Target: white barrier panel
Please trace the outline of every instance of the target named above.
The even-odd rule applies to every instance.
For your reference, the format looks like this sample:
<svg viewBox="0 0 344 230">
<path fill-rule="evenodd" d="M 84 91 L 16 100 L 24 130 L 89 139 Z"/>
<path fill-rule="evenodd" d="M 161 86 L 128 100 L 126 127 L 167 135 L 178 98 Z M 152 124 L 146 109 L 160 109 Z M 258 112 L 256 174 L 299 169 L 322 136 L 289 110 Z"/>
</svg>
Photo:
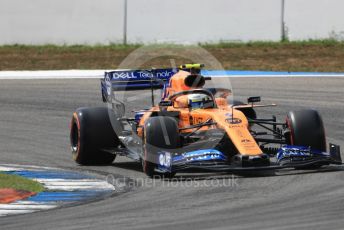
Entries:
<svg viewBox="0 0 344 230">
<path fill-rule="evenodd" d="M 128 42 L 141 42 L 146 43 L 165 42 L 189 43 L 226 41 L 249 40 L 280 40 L 280 1 L 272 0 L 262 0 L 258 1 L 252 0 L 175 0 L 171 1 L 165 0 L 128 0 Z M 0 44 L 86 44 L 98 44 L 119 43 L 123 42 L 124 0 L 0 0 Z"/>
<path fill-rule="evenodd" d="M 119 0 L 25 0 L 0 0 L 0 44 L 57 44 L 61 45 L 66 44 L 107 44 L 112 42 L 121 43 L 123 35 L 123 18 L 124 10 L 123 1 Z"/>
<path fill-rule="evenodd" d="M 290 40 L 297 40 L 320 39 L 334 38 L 338 40 L 344 40 L 344 13 L 343 15 L 344 4 L 344 0 L 285 0 L 285 13 L 286 25 L 288 29 L 288 36 Z"/>
<path fill-rule="evenodd" d="M 171 43 L 194 44 L 201 42 L 240 41 L 251 41 L 264 40 L 279 41 L 281 37 L 281 4 L 283 0 L 146 0 L 128 0 L 127 39 L 129 43 Z M 9 44 L 34 44 L 38 45 L 47 44 L 69 45 L 76 44 L 99 44 L 122 43 L 124 35 L 124 0 L 0 0 L 0 45 Z M 341 12 L 344 6 L 344 0 L 285 0 L 285 22 L 288 29 L 288 37 L 292 40 L 299 40 L 333 38 L 344 41 L 344 16 Z"/>
<path fill-rule="evenodd" d="M 278 41 L 281 37 L 281 1 L 277 0 L 206 0 L 175 0 L 171 1 L 163 0 L 128 0 L 128 41 L 135 43 L 139 42 L 158 43 L 194 43 L 203 42 L 234 41 L 265 40 L 271 40 Z"/>
</svg>

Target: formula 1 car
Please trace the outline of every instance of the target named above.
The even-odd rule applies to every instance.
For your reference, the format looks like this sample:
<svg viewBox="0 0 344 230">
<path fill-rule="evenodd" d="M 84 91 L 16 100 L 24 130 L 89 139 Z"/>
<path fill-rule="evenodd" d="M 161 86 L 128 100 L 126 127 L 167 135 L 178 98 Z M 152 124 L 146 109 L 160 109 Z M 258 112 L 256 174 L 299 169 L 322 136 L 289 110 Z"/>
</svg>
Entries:
<svg viewBox="0 0 344 230">
<path fill-rule="evenodd" d="M 71 123 L 70 139 L 72 152 L 75 161 L 81 165 L 100 164 L 111 164 L 117 155 L 123 155 L 142 163 L 143 171 L 149 176 L 153 177 L 157 175 L 167 177 L 174 176 L 176 172 L 191 168 L 219 171 L 228 171 L 233 172 L 277 169 L 286 168 L 316 168 L 331 164 L 342 164 L 339 145 L 329 144 L 328 153 L 326 149 L 325 131 L 321 117 L 316 110 L 289 111 L 285 122 L 278 122 L 275 116 L 268 118 L 258 118 L 255 109 L 260 107 L 275 106 L 275 104 L 265 105 L 256 103 L 261 101 L 260 97 L 249 97 L 246 103 L 230 99 L 233 92 L 222 84 L 210 83 L 225 78 L 217 76 L 205 76 L 201 75 L 202 64 L 186 64 L 177 69 L 125 70 L 118 70 L 107 72 L 101 82 L 102 99 L 110 106 L 95 108 L 80 108 L 75 111 Z M 133 112 L 132 118 L 127 115 L 126 107 L 130 107 L 128 95 L 141 100 L 142 91 L 149 94 L 152 105 L 148 108 L 140 108 Z M 162 91 L 159 103 L 155 103 L 155 92 L 158 88 Z M 119 92 L 127 92 L 123 97 L 119 96 Z M 136 102 L 136 106 L 140 106 L 141 102 Z"/>
</svg>

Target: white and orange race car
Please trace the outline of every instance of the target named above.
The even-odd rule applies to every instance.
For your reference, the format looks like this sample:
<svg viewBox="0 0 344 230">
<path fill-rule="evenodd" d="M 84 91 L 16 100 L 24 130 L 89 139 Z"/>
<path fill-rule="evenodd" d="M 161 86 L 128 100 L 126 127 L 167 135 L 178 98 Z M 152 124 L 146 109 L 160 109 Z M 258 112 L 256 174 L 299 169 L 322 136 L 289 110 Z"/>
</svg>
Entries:
<svg viewBox="0 0 344 230">
<path fill-rule="evenodd" d="M 317 168 L 325 165 L 336 164 L 342 164 L 339 146 L 330 143 L 327 151 L 324 126 L 321 118 L 318 112 L 314 110 L 290 111 L 284 122 L 277 122 L 275 116 L 268 118 L 258 118 L 254 109 L 265 106 L 275 106 L 275 104 L 265 105 L 257 104 L 261 97 L 251 97 L 244 103 L 232 99 L 232 91 L 223 83 L 224 77 L 205 77 L 201 75 L 202 64 L 186 64 L 177 69 L 127 70 L 118 70 L 106 73 L 101 82 L 102 98 L 109 106 L 97 108 L 80 108 L 75 111 L 71 123 L 70 140 L 74 160 L 81 165 L 98 164 L 111 164 L 118 154 L 123 155 L 142 163 L 143 171 L 150 176 L 161 176 L 170 177 L 179 171 L 191 168 L 219 171 L 232 171 L 277 170 L 283 168 Z M 149 108 L 139 108 L 131 114 L 125 111 L 129 107 L 128 94 L 138 98 L 134 106 L 140 106 L 142 92 L 149 93 L 151 104 Z M 162 90 L 159 102 L 155 103 L 155 89 Z M 121 96 L 120 92 L 127 92 Z M 134 89 L 136 93 L 132 95 Z"/>
</svg>

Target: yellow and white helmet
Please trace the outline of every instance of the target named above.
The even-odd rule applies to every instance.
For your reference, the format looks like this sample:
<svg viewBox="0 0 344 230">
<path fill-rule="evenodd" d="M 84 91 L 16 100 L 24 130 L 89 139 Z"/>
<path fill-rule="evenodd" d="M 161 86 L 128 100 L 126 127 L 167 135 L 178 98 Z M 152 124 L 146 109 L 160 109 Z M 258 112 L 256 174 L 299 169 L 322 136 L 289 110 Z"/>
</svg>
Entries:
<svg viewBox="0 0 344 230">
<path fill-rule="evenodd" d="M 214 106 L 214 102 L 210 96 L 209 95 L 197 93 L 198 94 L 192 94 L 188 95 L 188 104 L 189 108 L 193 110 L 196 109 L 213 108 Z"/>
</svg>

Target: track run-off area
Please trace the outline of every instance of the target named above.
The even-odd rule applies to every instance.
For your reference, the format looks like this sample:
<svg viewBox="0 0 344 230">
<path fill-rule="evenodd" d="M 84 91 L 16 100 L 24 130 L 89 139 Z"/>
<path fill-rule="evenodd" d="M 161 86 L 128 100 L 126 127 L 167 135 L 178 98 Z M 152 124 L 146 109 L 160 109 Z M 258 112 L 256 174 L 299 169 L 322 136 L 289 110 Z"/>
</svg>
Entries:
<svg viewBox="0 0 344 230">
<path fill-rule="evenodd" d="M 117 157 L 113 164 L 108 166 L 79 166 L 72 160 L 69 144 L 69 126 L 72 113 L 77 107 L 92 106 L 105 106 L 101 101 L 100 84 L 98 79 L 59 79 L 39 80 L 0 80 L 0 164 L 15 164 L 62 168 L 79 172 L 92 172 L 113 180 L 115 187 L 123 185 L 131 187 L 126 192 L 88 203 L 15 216 L 0 217 L 0 225 L 2 229 L 57 229 L 61 230 L 76 229 L 210 229 L 343 229 L 344 221 L 344 172 L 342 167 L 333 167 L 316 171 L 281 171 L 269 176 L 245 177 L 222 173 L 204 173 L 200 172 L 178 173 L 174 181 L 149 180 L 141 171 L 141 166 L 124 157 Z M 283 122 L 288 111 L 310 108 L 317 109 L 323 117 L 328 141 L 340 145 L 344 148 L 344 77 L 324 77 L 318 76 L 285 78 L 261 77 L 251 78 L 247 77 L 231 79 L 235 99 L 244 100 L 250 96 L 262 96 L 262 103 L 277 103 L 278 107 L 257 109 L 257 115 L 263 117 L 274 115 Z M 140 109 L 143 105 L 142 101 L 135 101 L 128 106 L 127 110 Z M 129 92 L 133 97 L 142 92 Z"/>
<path fill-rule="evenodd" d="M 33 192 L 27 196 L 20 197 L 8 202 L 0 202 L 0 217 L 13 215 L 30 213 L 61 207 L 70 206 L 97 200 L 106 198 L 116 192 L 116 188 L 101 177 L 97 178 L 89 174 L 78 172 L 63 170 L 57 168 L 53 168 L 38 166 L 4 165 L 0 165 L 0 172 L 3 174 L 19 176 L 26 179 L 40 183 L 44 187 L 44 191 L 36 193 Z M 20 191 L 13 190 L 19 193 L 25 193 L 25 191 Z M 7 194 L 2 194 L 6 197 Z"/>
</svg>

